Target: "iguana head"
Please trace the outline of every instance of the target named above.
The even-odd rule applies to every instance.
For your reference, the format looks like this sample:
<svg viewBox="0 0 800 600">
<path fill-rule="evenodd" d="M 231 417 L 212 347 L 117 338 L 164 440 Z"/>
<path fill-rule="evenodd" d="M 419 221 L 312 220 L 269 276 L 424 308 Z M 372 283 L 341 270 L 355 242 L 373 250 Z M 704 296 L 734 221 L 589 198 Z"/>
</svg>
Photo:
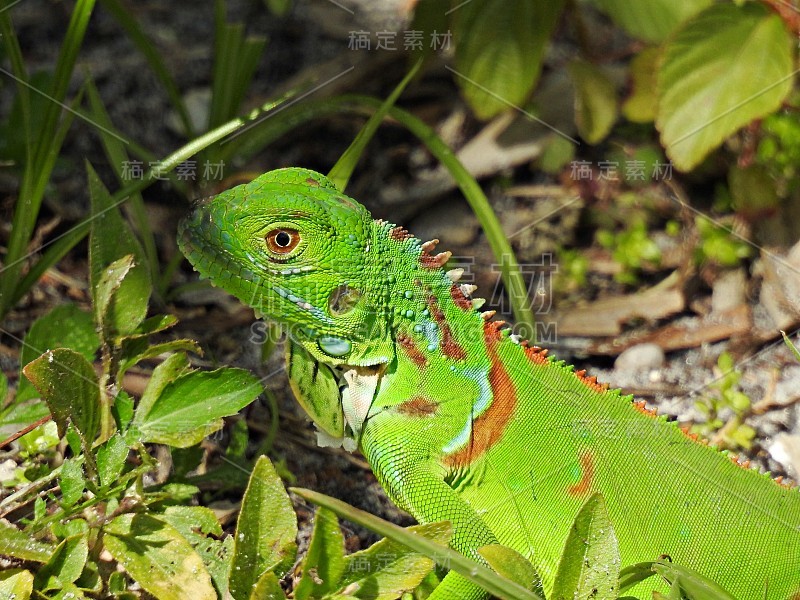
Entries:
<svg viewBox="0 0 800 600">
<path fill-rule="evenodd" d="M 393 352 L 387 336 L 386 291 L 376 273 L 385 266 L 373 264 L 373 222 L 366 208 L 342 193 L 324 176 L 306 169 L 290 168 L 265 173 L 249 183 L 230 189 L 200 204 L 179 226 L 179 246 L 196 270 L 255 309 L 259 314 L 284 324 L 292 337 L 318 359 L 333 364 L 367 365 L 390 362 Z"/>
</svg>

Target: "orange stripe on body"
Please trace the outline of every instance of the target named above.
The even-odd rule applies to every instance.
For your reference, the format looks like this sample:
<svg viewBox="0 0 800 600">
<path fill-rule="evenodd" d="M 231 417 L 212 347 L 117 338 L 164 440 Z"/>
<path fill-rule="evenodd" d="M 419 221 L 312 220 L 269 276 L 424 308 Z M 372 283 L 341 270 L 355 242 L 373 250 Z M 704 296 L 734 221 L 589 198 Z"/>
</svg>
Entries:
<svg viewBox="0 0 800 600">
<path fill-rule="evenodd" d="M 481 457 L 501 439 L 506 427 L 513 417 L 517 402 L 516 392 L 514 384 L 497 351 L 497 346 L 502 338 L 494 324 L 486 322 L 484 326 L 484 335 L 490 366 L 488 377 L 492 398 L 490 406 L 472 422 L 472 431 L 469 443 L 459 450 L 444 457 L 443 462 L 445 466 L 453 468 L 464 467 Z"/>
<path fill-rule="evenodd" d="M 576 484 L 572 485 L 567 488 L 567 493 L 572 496 L 581 496 L 585 495 L 591 490 L 594 477 L 593 455 L 589 452 L 583 452 L 579 458 L 581 470 L 581 479 Z"/>
</svg>

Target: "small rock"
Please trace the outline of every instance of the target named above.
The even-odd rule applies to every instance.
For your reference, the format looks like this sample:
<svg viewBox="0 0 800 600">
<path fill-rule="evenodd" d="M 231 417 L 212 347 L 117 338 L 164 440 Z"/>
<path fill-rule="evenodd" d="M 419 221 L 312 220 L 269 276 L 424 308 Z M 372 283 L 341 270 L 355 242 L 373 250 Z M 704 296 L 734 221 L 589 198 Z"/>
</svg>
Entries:
<svg viewBox="0 0 800 600">
<path fill-rule="evenodd" d="M 614 365 L 615 370 L 621 372 L 637 373 L 659 369 L 664 365 L 665 357 L 663 350 L 657 344 L 649 343 L 643 343 L 631 347 L 622 352 L 617 358 Z"/>
<path fill-rule="evenodd" d="M 768 450 L 773 459 L 785 467 L 788 474 L 794 479 L 800 481 L 800 436 L 784 433 L 780 433 L 775 437 L 775 441 L 769 446 Z"/>
</svg>

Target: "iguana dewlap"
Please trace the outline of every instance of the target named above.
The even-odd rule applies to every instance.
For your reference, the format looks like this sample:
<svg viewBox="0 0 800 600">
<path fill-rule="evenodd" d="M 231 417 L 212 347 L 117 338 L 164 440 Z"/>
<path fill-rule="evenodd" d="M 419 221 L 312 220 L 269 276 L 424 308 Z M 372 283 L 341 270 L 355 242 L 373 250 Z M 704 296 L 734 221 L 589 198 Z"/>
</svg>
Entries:
<svg viewBox="0 0 800 600">
<path fill-rule="evenodd" d="M 742 599 L 800 599 L 800 492 L 783 487 L 685 435 L 676 425 L 654 415 L 635 402 L 510 335 L 487 313 L 479 313 L 458 281 L 459 272 L 444 272 L 449 253 L 433 254 L 434 242 L 422 243 L 400 227 L 372 218 L 363 206 L 335 189 L 323 175 L 301 168 L 274 170 L 205 202 L 180 227 L 180 246 L 199 273 L 286 328 L 289 336 L 288 371 L 293 391 L 328 443 L 355 440 L 391 499 L 422 522 L 452 520 L 456 531 L 451 546 L 474 558 L 476 548 L 498 541 L 530 557 L 550 593 L 557 564 L 575 514 L 592 492 L 602 492 L 617 535 L 623 566 L 668 555 L 673 561 L 699 571 Z M 430 598 L 487 598 L 485 593 L 451 572 Z M 651 598 L 652 578 L 635 589 L 638 597 Z"/>
</svg>

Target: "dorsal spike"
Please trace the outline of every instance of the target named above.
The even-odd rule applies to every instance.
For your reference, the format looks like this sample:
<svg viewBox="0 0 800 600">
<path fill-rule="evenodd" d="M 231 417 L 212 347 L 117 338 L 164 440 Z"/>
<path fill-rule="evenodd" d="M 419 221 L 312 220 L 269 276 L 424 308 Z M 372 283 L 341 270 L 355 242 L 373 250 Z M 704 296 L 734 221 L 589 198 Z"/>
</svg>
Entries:
<svg viewBox="0 0 800 600">
<path fill-rule="evenodd" d="M 482 318 L 486 321 L 490 320 L 491 319 L 495 316 L 496 312 L 495 310 L 491 310 L 480 313 Z"/>
<path fill-rule="evenodd" d="M 435 249 L 440 240 L 434 238 L 433 240 L 427 241 L 421 244 L 422 251 L 427 253 Z"/>
<path fill-rule="evenodd" d="M 459 286 L 462 292 L 465 296 L 469 296 L 477 290 L 477 286 L 472 284 L 462 284 Z"/>
<path fill-rule="evenodd" d="M 478 310 L 483 307 L 484 303 L 485 304 L 486 300 L 482 298 L 475 298 L 471 300 L 473 308 L 476 310 Z"/>
<path fill-rule="evenodd" d="M 463 276 L 464 270 L 463 268 L 456 268 L 448 271 L 446 273 L 451 282 L 455 283 L 459 281 L 462 276 Z"/>
</svg>

